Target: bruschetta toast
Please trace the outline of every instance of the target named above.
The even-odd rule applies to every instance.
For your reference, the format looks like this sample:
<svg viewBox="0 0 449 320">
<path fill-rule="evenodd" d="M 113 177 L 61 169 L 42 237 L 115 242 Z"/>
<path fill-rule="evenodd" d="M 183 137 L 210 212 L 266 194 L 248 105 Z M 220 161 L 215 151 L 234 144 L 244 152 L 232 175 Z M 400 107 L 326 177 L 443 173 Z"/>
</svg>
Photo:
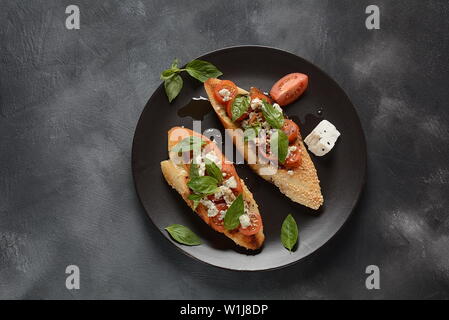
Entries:
<svg viewBox="0 0 449 320">
<path fill-rule="evenodd" d="M 267 95 L 255 88 L 251 88 L 250 92 L 238 87 L 232 82 L 228 80 L 222 80 L 211 78 L 204 83 L 206 92 L 214 110 L 219 118 L 225 129 L 243 129 L 233 131 L 233 139 L 239 152 L 243 155 L 250 167 L 264 179 L 276 185 L 278 189 L 293 201 L 316 210 L 322 205 L 324 201 L 315 167 L 304 145 L 298 126 L 284 115 L 281 107 L 277 104 Z M 260 159 L 261 140 L 256 133 L 261 129 L 267 132 L 274 132 L 279 143 L 276 166 L 275 170 L 266 170 L 273 167 L 273 162 L 247 161 L 251 159 Z M 265 141 L 264 150 L 268 150 L 265 155 L 268 160 L 272 158 L 269 148 L 270 142 Z M 253 132 L 252 136 L 246 133 Z M 245 141 L 240 144 L 236 141 Z"/>
<path fill-rule="evenodd" d="M 168 133 L 168 144 L 169 160 L 161 161 L 161 168 L 167 183 L 177 191 L 192 210 L 196 212 L 204 222 L 208 224 L 215 230 L 225 235 L 231 239 L 238 245 L 248 249 L 255 250 L 260 248 L 264 241 L 263 226 L 258 207 L 251 193 L 248 189 L 243 180 L 239 178 L 233 164 L 228 161 L 216 144 L 204 136 L 189 129 L 174 126 Z"/>
</svg>

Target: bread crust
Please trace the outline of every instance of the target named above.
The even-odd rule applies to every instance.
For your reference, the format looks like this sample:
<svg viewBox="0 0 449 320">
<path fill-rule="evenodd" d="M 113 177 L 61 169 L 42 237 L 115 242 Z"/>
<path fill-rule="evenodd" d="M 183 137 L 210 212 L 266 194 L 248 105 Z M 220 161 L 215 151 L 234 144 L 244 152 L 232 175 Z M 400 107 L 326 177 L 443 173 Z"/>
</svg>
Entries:
<svg viewBox="0 0 449 320">
<path fill-rule="evenodd" d="M 315 210 L 319 209 L 323 205 L 324 201 L 319 182 L 317 172 L 304 144 L 300 135 L 298 141 L 302 150 L 302 158 L 301 165 L 293 170 L 293 174 L 288 174 L 288 170 L 282 168 L 278 168 L 275 174 L 265 175 L 261 173 L 261 169 L 266 169 L 271 166 L 268 164 L 248 164 L 256 173 L 266 180 L 276 185 L 280 191 L 293 201 L 306 206 Z M 225 129 L 237 129 L 240 127 L 232 122 L 228 116 L 225 109 L 215 98 L 213 92 L 215 86 L 219 84 L 221 80 L 215 78 L 211 78 L 204 83 L 205 89 L 214 110 L 219 118 Z M 243 133 L 237 131 L 233 136 L 233 140 L 240 153 L 244 155 L 245 160 L 252 159 L 256 159 L 256 155 L 253 149 L 249 148 L 247 144 L 236 143 L 236 141 L 243 141 Z M 249 94 L 245 89 L 238 88 L 239 94 Z"/>
<path fill-rule="evenodd" d="M 168 133 L 168 147 L 170 159 L 161 162 L 161 169 L 164 177 L 169 185 L 177 191 L 182 197 L 189 207 L 193 210 L 193 201 L 188 199 L 188 197 L 191 193 L 187 185 L 189 174 L 185 169 L 183 164 L 177 164 L 174 160 L 175 155 L 169 151 L 177 144 L 177 139 L 170 139 L 170 135 L 174 134 L 174 130 L 180 130 L 179 133 L 186 132 L 185 137 L 192 135 L 200 137 L 209 143 L 213 143 L 209 139 L 189 129 L 178 127 L 173 127 Z M 254 235 L 248 236 L 241 233 L 237 229 L 232 231 L 224 230 L 223 233 L 238 245 L 251 250 L 259 249 L 263 244 L 265 237 L 263 233 L 263 224 L 258 233 Z M 257 203 L 254 199 L 252 194 L 247 187 L 242 179 L 239 178 L 242 184 L 243 192 L 243 199 L 248 205 L 250 212 L 256 213 L 260 215 Z M 205 223 L 211 225 L 212 221 L 207 214 L 207 209 L 201 204 L 199 204 L 195 211 Z"/>
</svg>

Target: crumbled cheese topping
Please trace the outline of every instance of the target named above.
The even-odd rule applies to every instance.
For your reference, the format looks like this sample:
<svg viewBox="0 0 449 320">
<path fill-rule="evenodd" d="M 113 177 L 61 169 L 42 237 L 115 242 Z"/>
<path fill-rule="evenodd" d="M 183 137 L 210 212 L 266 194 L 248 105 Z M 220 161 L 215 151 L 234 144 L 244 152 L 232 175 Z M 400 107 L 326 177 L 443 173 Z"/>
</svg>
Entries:
<svg viewBox="0 0 449 320">
<path fill-rule="evenodd" d="M 249 216 L 248 214 L 244 214 L 240 216 L 239 219 L 241 227 L 244 229 L 250 226 L 251 225 L 251 221 Z"/>
<path fill-rule="evenodd" d="M 297 146 L 289 146 L 288 148 L 288 152 L 286 158 L 288 158 L 291 154 L 292 153 L 296 151 L 297 150 Z"/>
<path fill-rule="evenodd" d="M 288 170 L 288 172 L 286 172 L 290 175 L 293 175 L 294 173 L 294 171 L 292 170 Z"/>
<path fill-rule="evenodd" d="M 252 100 L 250 104 L 252 110 L 256 110 L 258 108 L 262 106 L 262 100 L 258 98 L 256 98 Z"/>
<path fill-rule="evenodd" d="M 224 88 L 222 89 L 218 92 L 222 97 L 224 102 L 231 100 L 231 93 L 228 89 Z"/>
<path fill-rule="evenodd" d="M 200 199 L 200 203 L 204 205 L 207 209 L 208 217 L 215 217 L 219 212 L 216 206 L 215 207 L 215 203 L 210 200 L 206 199 L 202 199 L 201 201 Z"/>
<path fill-rule="evenodd" d="M 279 104 L 275 103 L 274 102 L 273 106 L 277 111 L 283 113 L 283 111 Z"/>
<path fill-rule="evenodd" d="M 236 181 L 234 176 L 232 176 L 232 177 L 228 179 L 223 182 L 223 185 L 229 188 L 236 188 L 237 186 L 237 181 Z"/>
</svg>

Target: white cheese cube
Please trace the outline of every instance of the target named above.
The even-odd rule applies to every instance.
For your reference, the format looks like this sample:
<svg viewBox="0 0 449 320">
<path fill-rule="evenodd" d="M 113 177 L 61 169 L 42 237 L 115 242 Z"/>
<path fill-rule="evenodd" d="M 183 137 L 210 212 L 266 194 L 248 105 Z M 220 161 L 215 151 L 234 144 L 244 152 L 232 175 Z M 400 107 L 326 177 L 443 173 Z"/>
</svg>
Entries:
<svg viewBox="0 0 449 320">
<path fill-rule="evenodd" d="M 317 156 L 323 156 L 329 152 L 334 147 L 335 143 L 340 135 L 340 133 L 333 124 L 326 120 L 322 120 L 318 125 L 304 140 L 308 147 L 311 152 Z"/>
<path fill-rule="evenodd" d="M 250 226 L 251 225 L 251 221 L 249 216 L 248 214 L 244 214 L 239 217 L 239 220 L 242 228 L 244 229 Z"/>
</svg>

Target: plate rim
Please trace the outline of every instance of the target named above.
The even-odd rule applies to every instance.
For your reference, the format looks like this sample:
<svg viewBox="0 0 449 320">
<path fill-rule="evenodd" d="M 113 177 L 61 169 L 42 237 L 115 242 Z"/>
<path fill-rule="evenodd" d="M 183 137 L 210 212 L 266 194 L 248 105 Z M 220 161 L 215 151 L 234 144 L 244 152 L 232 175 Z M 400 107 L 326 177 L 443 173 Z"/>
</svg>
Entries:
<svg viewBox="0 0 449 320">
<path fill-rule="evenodd" d="M 136 179 L 135 157 L 136 147 L 136 134 L 137 130 L 140 126 L 144 112 L 146 107 L 163 88 L 163 82 L 156 88 L 146 103 L 141 112 L 135 127 L 132 143 L 131 156 L 131 168 L 134 187 L 141 206 L 145 212 L 147 217 L 153 225 L 161 234 L 165 239 L 181 252 L 189 257 L 206 265 L 225 270 L 243 272 L 266 272 L 283 269 L 294 265 L 311 257 L 324 247 L 339 234 L 353 214 L 358 205 L 365 187 L 367 179 L 367 146 L 365 134 L 358 112 L 352 101 L 346 92 L 330 75 L 315 64 L 298 55 L 287 50 L 271 46 L 259 45 L 235 45 L 213 50 L 199 56 L 193 59 L 204 59 L 212 55 L 238 49 L 264 49 L 290 55 L 304 61 L 320 71 L 338 87 L 350 103 L 358 119 L 358 125 L 362 134 L 361 137 L 363 148 L 362 160 L 363 162 L 363 174 L 361 180 L 361 184 L 356 196 L 351 204 L 349 214 L 341 224 L 319 247 L 296 260 L 283 265 L 264 269 L 237 269 L 214 264 L 199 258 L 182 249 L 182 247 L 166 236 L 163 230 L 161 230 L 151 218 L 144 205 L 137 186 Z"/>
</svg>

